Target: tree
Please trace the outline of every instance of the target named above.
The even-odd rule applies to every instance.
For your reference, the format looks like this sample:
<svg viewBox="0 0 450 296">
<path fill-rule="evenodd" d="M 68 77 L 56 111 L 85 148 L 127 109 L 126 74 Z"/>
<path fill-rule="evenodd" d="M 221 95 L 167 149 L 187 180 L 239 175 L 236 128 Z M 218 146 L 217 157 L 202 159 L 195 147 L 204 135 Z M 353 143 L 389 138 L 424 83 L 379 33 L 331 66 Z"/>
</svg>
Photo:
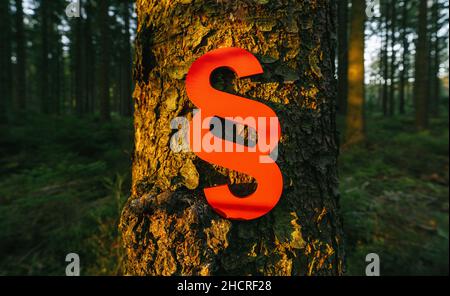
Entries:
<svg viewBox="0 0 450 296">
<path fill-rule="evenodd" d="M 99 7 L 98 9 L 99 13 L 100 41 L 100 47 L 101 51 L 100 58 L 99 84 L 100 100 L 100 116 L 103 121 L 110 121 L 110 85 L 109 80 L 110 56 L 110 45 L 109 18 L 108 14 L 109 4 L 108 6 L 109 0 L 99 0 Z"/>
<path fill-rule="evenodd" d="M 389 96 L 389 107 L 388 112 L 389 116 L 393 116 L 395 113 L 395 90 L 396 86 L 395 82 L 397 65 L 396 64 L 396 54 L 395 50 L 396 40 L 396 22 L 397 16 L 396 5 L 396 1 L 392 1 L 390 8 L 390 39 L 391 47 L 390 74 L 389 81 L 390 79 Z"/>
<path fill-rule="evenodd" d="M 96 89 L 96 60 L 97 54 L 96 50 L 98 46 L 94 42 L 94 29 L 93 22 L 95 19 L 95 9 L 93 6 L 91 1 L 87 1 L 84 6 L 86 18 L 85 16 L 83 27 L 84 29 L 83 40 L 85 49 L 84 49 L 86 56 L 84 61 L 85 63 L 85 69 L 84 73 L 85 77 L 84 82 L 85 80 L 86 100 L 86 112 L 93 114 L 95 109 Z"/>
<path fill-rule="evenodd" d="M 429 103 L 430 115 L 435 117 L 439 115 L 440 92 L 440 81 L 439 77 L 440 63 L 440 45 L 439 31 L 441 27 L 440 22 L 439 11 L 440 9 L 438 0 L 434 0 L 431 12 L 431 23 L 430 32 L 429 36 L 430 40 L 429 43 L 431 47 L 429 51 L 430 55 L 430 67 L 429 96 L 430 100 Z"/>
<path fill-rule="evenodd" d="M 407 37 L 407 28 L 408 6 L 408 1 L 404 0 L 402 3 L 401 31 L 402 47 L 402 57 L 401 61 L 402 65 L 402 69 L 400 74 L 399 97 L 399 114 L 405 114 L 406 89 L 406 84 L 408 80 L 408 69 L 409 65 L 408 61 L 409 55 L 408 56 L 409 47 L 409 43 Z"/>
<path fill-rule="evenodd" d="M 429 67 L 428 46 L 427 30 L 428 14 L 428 9 L 427 0 L 420 0 L 419 6 L 418 27 L 417 31 L 418 33 L 417 46 L 415 60 L 415 86 L 414 84 L 415 118 L 416 128 L 419 130 L 426 129 L 428 125 L 428 103 L 427 99 L 428 95 L 428 71 Z"/>
<path fill-rule="evenodd" d="M 2 33 L 0 37 L 0 69 L 3 69 L 0 73 L 0 94 L 2 94 L 2 99 L 0 99 L 0 123 L 6 122 L 9 114 L 8 113 L 11 108 L 12 102 L 12 74 L 13 76 L 11 58 L 12 54 L 11 43 L 12 39 L 10 5 L 9 1 L 3 1 L 0 5 L 0 30 Z"/>
<path fill-rule="evenodd" d="M 49 39 L 50 28 L 51 22 L 49 5 L 51 5 L 49 0 L 41 0 L 40 10 L 41 26 L 41 50 L 40 73 L 40 88 L 41 110 L 44 113 L 51 113 L 51 102 L 49 92 L 49 79 L 50 75 L 49 66 L 49 58 L 50 54 Z"/>
<path fill-rule="evenodd" d="M 59 27 L 62 22 L 62 16 L 60 11 L 63 11 L 66 5 L 62 2 L 51 1 L 48 13 L 49 20 L 48 37 L 50 58 L 49 59 L 49 67 L 50 71 L 48 79 L 49 79 L 49 111 L 53 114 L 60 114 L 62 101 L 62 80 L 61 78 L 64 72 L 63 65 L 63 47 L 61 39 L 63 34 L 59 31 Z"/>
<path fill-rule="evenodd" d="M 26 39 L 23 20 L 24 20 L 23 8 L 22 4 L 22 0 L 15 0 L 16 8 L 16 33 L 17 55 L 17 97 L 18 105 L 19 109 L 24 110 L 27 104 L 26 99 L 27 91 L 26 60 Z"/>
<path fill-rule="evenodd" d="M 334 58 L 334 1 L 290 1 L 281 4 L 277 1 L 246 2 L 186 1 L 167 4 L 157 1 L 137 1 L 137 11 L 139 22 L 136 46 L 135 79 L 135 148 L 132 172 L 133 178 L 131 196 L 123 209 L 120 226 L 127 255 L 125 273 L 139 275 L 216 275 L 220 274 L 309 275 L 342 275 L 343 261 L 341 220 L 338 214 L 337 183 L 336 171 L 338 148 L 335 121 L 335 106 L 336 88 Z M 283 139 L 279 146 L 278 162 L 284 179 L 284 191 L 279 203 L 270 213 L 257 220 L 245 221 L 228 220 L 220 217 L 208 205 L 203 194 L 204 188 L 228 183 L 235 194 L 247 195 L 257 186 L 250 176 L 202 161 L 191 153 L 173 153 L 169 148 L 170 122 L 173 118 L 190 114 L 193 108 L 186 95 L 184 78 L 191 64 L 205 53 L 218 48 L 231 46 L 245 49 L 256 55 L 263 64 L 264 74 L 247 79 L 233 79 L 229 71 L 220 71 L 211 78 L 215 86 L 267 104 L 276 112 L 281 122 Z M 180 34 L 180 27 L 186 32 Z"/>
<path fill-rule="evenodd" d="M 350 145 L 362 142 L 365 138 L 364 104 L 364 40 L 365 18 L 365 0 L 354 0 L 352 3 L 349 49 L 350 47 L 349 58 L 349 68 L 348 79 L 349 83 L 348 106 L 348 112 L 346 118 L 346 144 Z"/>
<path fill-rule="evenodd" d="M 122 3 L 122 9 L 124 24 L 123 44 L 122 55 L 122 59 L 123 70 L 121 71 L 122 75 L 121 100 L 121 108 L 120 108 L 122 116 L 130 117 L 132 114 L 132 79 L 131 75 L 132 71 L 131 69 L 132 67 L 131 46 L 130 41 L 130 4 L 127 0 Z"/>
<path fill-rule="evenodd" d="M 72 24 L 73 32 L 73 36 L 72 49 L 74 64 L 73 62 L 74 72 L 74 84 L 75 104 L 76 114 L 80 116 L 84 115 L 86 112 L 87 106 L 86 108 L 87 102 L 86 93 L 87 89 L 86 84 L 86 76 L 87 72 L 86 69 L 87 65 L 86 60 L 87 52 L 85 46 L 85 38 L 84 23 L 83 19 L 80 14 L 80 17 L 74 19 Z"/>
<path fill-rule="evenodd" d="M 348 0 L 342 0 L 338 2 L 338 110 L 340 114 L 345 114 L 347 102 L 348 88 L 348 82 L 347 78 L 348 74 Z"/>
<path fill-rule="evenodd" d="M 384 116 L 388 115 L 389 90 L 388 86 L 389 76 L 388 78 L 389 68 L 388 50 L 389 44 L 389 32 L 388 28 L 389 28 L 388 24 L 389 16 L 389 0 L 384 0 L 383 11 L 384 9 L 384 15 L 383 19 L 384 23 L 384 33 L 383 46 L 381 54 L 382 64 L 381 62 L 382 68 L 381 66 L 382 72 L 383 81 L 382 96 L 382 109 Z"/>
</svg>

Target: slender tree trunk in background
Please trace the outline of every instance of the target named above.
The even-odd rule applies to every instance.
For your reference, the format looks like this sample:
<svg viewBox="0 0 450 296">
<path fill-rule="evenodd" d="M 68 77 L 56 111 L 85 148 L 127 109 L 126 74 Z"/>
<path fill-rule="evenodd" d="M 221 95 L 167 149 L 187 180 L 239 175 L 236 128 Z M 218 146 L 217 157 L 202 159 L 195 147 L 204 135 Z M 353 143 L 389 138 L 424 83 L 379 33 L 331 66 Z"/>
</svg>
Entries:
<svg viewBox="0 0 450 296">
<path fill-rule="evenodd" d="M 75 108 L 77 116 L 81 116 L 85 114 L 85 108 L 86 102 L 85 94 L 86 88 L 84 82 L 85 76 L 87 72 L 85 68 L 86 65 L 85 60 L 85 56 L 86 52 L 83 50 L 84 44 L 83 17 L 79 17 L 74 20 L 74 31 L 75 39 L 73 43 L 74 49 L 74 56 L 75 64 L 74 62 L 75 82 Z"/>
<path fill-rule="evenodd" d="M 364 40 L 365 18 L 365 0 L 353 0 L 352 3 L 349 48 L 349 71 L 348 78 L 349 82 L 348 103 L 348 112 L 346 118 L 346 145 L 351 145 L 359 143 L 365 140 L 365 131 L 364 108 L 365 99 L 364 95 Z"/>
<path fill-rule="evenodd" d="M 86 112 L 92 114 L 95 110 L 96 88 L 95 89 L 96 83 L 96 49 L 93 43 L 93 32 L 92 19 L 94 18 L 94 14 L 92 4 L 89 0 L 85 4 L 85 9 L 86 17 L 84 23 L 84 43 L 86 55 L 85 61 L 86 63 L 85 77 L 86 99 Z"/>
<path fill-rule="evenodd" d="M 12 108 L 12 96 L 13 92 L 12 89 L 13 85 L 12 74 L 13 76 L 11 59 L 12 51 L 11 45 L 12 43 L 11 18 L 9 1 L 1 1 L 0 6 L 0 32 L 3 32 L 0 36 L 0 96 L 1 94 L 0 103 L 0 123 L 6 123 Z"/>
<path fill-rule="evenodd" d="M 385 13 L 384 20 L 384 27 L 385 33 L 384 44 L 382 52 L 382 56 L 383 62 L 382 60 L 383 68 L 383 75 L 384 81 L 383 88 L 382 107 L 383 115 L 387 117 L 388 111 L 388 100 L 389 102 L 388 94 L 389 96 L 388 88 L 389 90 L 388 81 L 389 81 L 388 76 L 389 71 L 388 64 L 388 56 L 389 36 L 389 32 L 388 27 L 389 29 L 388 21 L 389 1 L 387 0 L 383 0 L 385 1 L 384 10 L 384 15 Z"/>
<path fill-rule="evenodd" d="M 123 18 L 125 23 L 124 30 L 125 28 L 124 41 L 124 48 L 122 53 L 123 57 L 123 71 L 120 73 L 123 73 L 123 90 L 121 96 L 121 100 L 122 104 L 121 108 L 123 116 L 130 117 L 132 114 L 133 109 L 132 100 L 132 79 L 131 75 L 132 71 L 132 63 L 131 48 L 130 44 L 131 40 L 130 31 L 130 3 L 126 0 L 123 4 Z"/>
<path fill-rule="evenodd" d="M 434 3 L 432 9 L 431 21 L 432 23 L 430 35 L 430 45 L 432 46 L 432 50 L 429 50 L 430 54 L 430 79 L 429 84 L 430 94 L 429 96 L 430 100 L 429 105 L 430 111 L 430 115 L 437 118 L 439 111 L 440 92 L 439 73 L 439 67 L 440 63 L 439 54 L 440 56 L 438 32 L 439 28 L 439 5 L 437 0 L 434 0 Z"/>
<path fill-rule="evenodd" d="M 49 51 L 50 55 L 48 68 L 49 66 L 49 112 L 53 114 L 58 114 L 59 112 L 61 95 L 60 90 L 60 79 L 61 75 L 60 70 L 60 60 L 62 55 L 61 42 L 61 34 L 58 29 L 59 22 L 58 7 L 58 2 L 53 1 L 49 3 L 49 8 L 48 12 L 49 22 L 48 34 L 49 42 Z"/>
<path fill-rule="evenodd" d="M 389 113 L 388 111 L 389 116 L 393 116 L 395 113 L 395 91 L 396 85 L 395 81 L 396 75 L 395 76 L 396 64 L 396 54 L 395 49 L 396 39 L 395 35 L 396 29 L 396 2 L 395 0 L 391 2 L 390 28 L 391 51 L 390 72 L 390 77 L 389 100 Z"/>
<path fill-rule="evenodd" d="M 100 116 L 103 121 L 107 121 L 110 120 L 110 97 L 109 72 L 110 50 L 109 48 L 111 44 L 110 41 L 109 23 L 108 19 L 109 19 L 108 11 L 109 5 L 108 6 L 109 0 L 99 0 L 99 21 L 101 37 L 100 38 L 100 46 L 101 50 L 100 59 L 99 87 L 100 95 Z"/>
<path fill-rule="evenodd" d="M 348 90 L 348 28 L 348 0 L 339 0 L 338 3 L 338 105 L 338 112 L 341 114 L 345 114 L 346 110 Z"/>
<path fill-rule="evenodd" d="M 221 274 L 262 275 L 341 275 L 343 266 L 342 231 L 338 210 L 336 169 L 338 149 L 335 119 L 336 82 L 334 78 L 335 41 L 335 1 L 327 0 L 284 1 L 284 6 L 277 1 L 260 4 L 253 2 L 184 1 L 180 2 L 148 0 L 138 0 L 137 4 L 138 22 L 135 71 L 135 148 L 132 173 L 132 194 L 123 210 L 120 226 L 127 255 L 125 264 L 127 274 L 142 275 L 217 275 Z M 236 194 L 239 188 L 249 190 L 256 185 L 249 176 L 201 161 L 192 153 L 174 153 L 169 149 L 170 121 L 177 116 L 188 116 L 194 108 L 186 96 L 184 78 L 191 64 L 202 55 L 220 47 L 236 47 L 245 49 L 256 55 L 262 63 L 265 74 L 248 79 L 230 80 L 227 85 L 241 96 L 267 103 L 273 108 L 280 120 L 284 141 L 280 143 L 278 161 L 284 180 L 284 191 L 279 203 L 270 213 L 259 219 L 251 221 L 234 221 L 221 218 L 208 205 L 203 194 L 203 188 L 229 183 Z M 186 32 L 180 35 L 180 27 Z"/>
<path fill-rule="evenodd" d="M 433 99 L 434 97 L 435 104 L 433 104 L 434 107 L 433 112 L 433 116 L 437 117 L 439 116 L 440 104 L 441 87 L 439 75 L 440 67 L 440 53 L 439 38 L 437 32 L 436 33 L 436 40 L 434 44 L 435 50 L 434 48 L 435 52 L 434 60 L 435 70 L 433 78 L 434 87 L 433 88 L 434 92 L 432 96 Z"/>
<path fill-rule="evenodd" d="M 407 75 L 408 71 L 408 61 L 409 43 L 407 37 L 407 27 L 408 5 L 408 0 L 404 0 L 402 8 L 402 32 L 401 36 L 402 40 L 402 70 L 400 75 L 399 98 L 399 114 L 405 114 L 405 106 L 406 96 L 405 89 L 408 79 Z"/>
<path fill-rule="evenodd" d="M 61 36 L 59 31 L 57 31 L 56 54 L 56 69 L 55 73 L 56 77 L 56 89 L 55 91 L 57 95 L 56 100 L 55 113 L 59 115 L 63 112 L 62 108 L 64 101 L 64 72 L 65 74 L 64 53 L 63 44 L 61 40 Z"/>
<path fill-rule="evenodd" d="M 25 110 L 27 106 L 27 98 L 26 100 L 27 92 L 26 61 L 26 40 L 23 19 L 24 17 L 22 4 L 22 0 L 15 0 L 16 8 L 16 27 L 17 65 L 17 79 L 16 83 L 17 87 L 16 91 L 17 97 L 18 106 L 20 110 Z"/>
<path fill-rule="evenodd" d="M 427 29 L 428 11 L 427 0 L 420 0 L 418 23 L 418 36 L 415 63 L 415 84 L 414 88 L 415 104 L 415 113 L 416 127 L 419 131 L 428 128 L 428 103 L 427 99 L 428 95 L 428 69 L 429 69 Z"/>
<path fill-rule="evenodd" d="M 50 113 L 49 85 L 49 66 L 48 68 L 49 60 L 49 20 L 49 12 L 48 10 L 49 0 L 42 0 L 40 9 L 41 17 L 41 60 L 39 72 L 40 80 L 40 90 L 41 108 L 42 112 L 46 114 Z"/>
</svg>

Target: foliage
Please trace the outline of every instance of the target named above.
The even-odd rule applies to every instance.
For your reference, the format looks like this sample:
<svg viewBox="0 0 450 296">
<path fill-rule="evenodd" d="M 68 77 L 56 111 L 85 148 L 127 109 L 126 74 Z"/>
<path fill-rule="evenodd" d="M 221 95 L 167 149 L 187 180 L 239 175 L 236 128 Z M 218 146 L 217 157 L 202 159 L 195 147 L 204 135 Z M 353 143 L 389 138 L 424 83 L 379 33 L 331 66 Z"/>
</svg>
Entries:
<svg viewBox="0 0 450 296">
<path fill-rule="evenodd" d="M 0 275 L 63 275 L 65 270 L 65 255 L 70 252 L 77 252 L 81 257 L 82 274 L 111 275 L 121 274 L 122 253 L 117 228 L 121 207 L 128 194 L 130 179 L 129 171 L 132 130 L 130 122 L 115 118 L 109 125 L 98 128 L 95 118 L 76 120 L 70 117 L 56 118 L 28 116 L 16 121 L 13 127 L 1 128 L 0 215 L 0 252 L 5 255 L 0 260 Z M 393 120 L 370 117 L 368 121 L 368 146 L 359 146 L 343 151 L 339 160 L 341 180 L 341 205 L 346 236 L 347 275 L 364 275 L 366 254 L 373 252 L 380 254 L 382 275 L 413 275 L 448 274 L 448 119 L 434 120 L 430 132 L 415 133 L 411 119 L 405 117 Z"/>
<path fill-rule="evenodd" d="M 35 117 L 29 116 L 18 121 L 11 127 L 1 129 L 0 212 L 0 249 L 2 254 L 9 254 L 0 258 L 0 275 L 35 275 L 39 274 L 64 275 L 66 254 L 73 252 L 80 254 L 82 274 L 120 274 L 121 255 L 117 227 L 121 207 L 128 194 L 127 190 L 130 185 L 129 174 L 132 131 L 128 120 L 116 120 L 98 130 L 95 118 L 81 121 L 70 117 L 62 118 Z"/>
<path fill-rule="evenodd" d="M 366 254 L 374 252 L 380 256 L 382 275 L 419 275 L 448 274 L 448 148 L 448 119 L 434 120 L 431 131 L 418 133 L 414 132 L 414 122 L 409 118 L 385 119 L 376 117 L 368 119 L 368 131 L 369 139 L 366 147 L 359 146 L 343 152 L 340 159 L 341 199 L 345 233 L 347 240 L 346 246 L 348 275 L 365 275 L 365 259 Z"/>
</svg>

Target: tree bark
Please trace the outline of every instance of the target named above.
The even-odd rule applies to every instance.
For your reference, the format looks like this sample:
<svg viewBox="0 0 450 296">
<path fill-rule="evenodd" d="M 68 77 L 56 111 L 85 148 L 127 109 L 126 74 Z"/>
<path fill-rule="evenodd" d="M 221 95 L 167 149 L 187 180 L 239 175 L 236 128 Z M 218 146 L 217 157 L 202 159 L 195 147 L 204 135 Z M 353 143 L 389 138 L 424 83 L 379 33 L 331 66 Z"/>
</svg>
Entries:
<svg viewBox="0 0 450 296">
<path fill-rule="evenodd" d="M 101 37 L 100 44 L 101 51 L 100 58 L 100 75 L 99 80 L 100 102 L 100 116 L 103 121 L 110 121 L 110 91 L 109 76 L 110 50 L 109 48 L 111 44 L 109 34 L 110 34 L 108 9 L 109 7 L 109 0 L 99 0 L 99 21 Z"/>
<path fill-rule="evenodd" d="M 75 110 L 77 116 L 83 116 L 86 112 L 86 92 L 85 77 L 87 73 L 86 68 L 87 65 L 86 60 L 86 51 L 84 47 L 84 23 L 83 18 L 80 14 L 80 17 L 73 20 L 74 34 L 74 40 L 72 43 L 74 59 L 74 67 L 75 99 Z"/>
<path fill-rule="evenodd" d="M 345 115 L 347 106 L 348 86 L 348 0 L 342 0 L 338 2 L 338 105 L 338 112 Z"/>
<path fill-rule="evenodd" d="M 132 71 L 132 62 L 130 40 L 130 3 L 126 0 L 122 5 L 124 24 L 124 28 L 125 32 L 123 36 L 123 40 L 122 63 L 123 67 L 122 74 L 123 84 L 121 98 L 121 109 L 122 115 L 128 117 L 132 116 L 133 109 L 132 100 L 132 79 L 131 75 Z"/>
<path fill-rule="evenodd" d="M 86 103 L 86 112 L 92 114 L 93 114 L 95 110 L 96 94 L 96 56 L 97 54 L 93 39 L 94 33 L 93 34 L 94 29 L 92 25 L 92 20 L 95 16 L 93 9 L 92 2 L 86 1 L 84 6 L 85 8 L 86 17 L 84 23 L 84 43 L 86 55 L 85 61 L 86 63 L 85 69 L 85 73 Z"/>
<path fill-rule="evenodd" d="M 26 65 L 26 54 L 25 33 L 23 20 L 24 18 L 22 0 L 15 0 L 16 8 L 16 33 L 17 55 L 17 100 L 19 109 L 24 110 L 27 106 L 27 102 L 26 98 L 27 94 L 27 88 Z"/>
<path fill-rule="evenodd" d="M 426 129 L 428 126 L 428 103 L 427 99 L 428 93 L 428 71 L 429 67 L 427 30 L 428 10 L 427 0 L 420 0 L 418 22 L 418 36 L 415 63 L 415 86 L 414 90 L 415 102 L 415 123 L 418 130 Z"/>
<path fill-rule="evenodd" d="M 176 2 L 149 0 L 138 0 L 137 4 L 138 22 L 135 71 L 135 150 L 133 159 L 131 196 L 123 209 L 120 226 L 127 256 L 125 265 L 127 274 L 142 275 L 338 275 L 343 273 L 343 254 L 341 221 L 338 214 L 338 181 L 336 172 L 338 148 L 335 120 L 336 82 L 334 78 L 335 14 L 334 1 L 325 0 L 285 1 L 284 6 L 277 1 L 183 1 Z M 249 176 L 204 162 L 191 153 L 174 153 L 169 149 L 170 121 L 177 116 L 190 116 L 194 107 L 187 98 L 184 79 L 191 64 L 205 53 L 221 47 L 238 47 L 252 52 L 262 63 L 264 74 L 247 79 L 227 80 L 225 75 L 213 76 L 213 82 L 224 78 L 228 90 L 267 104 L 278 114 L 282 128 L 282 139 L 279 145 L 278 162 L 284 178 L 284 192 L 277 206 L 268 214 L 256 220 L 246 221 L 227 220 L 217 215 L 207 203 L 202 189 L 228 183 L 235 194 L 247 194 L 257 186 Z"/>
<path fill-rule="evenodd" d="M 0 123 L 6 123 L 12 108 L 12 89 L 13 85 L 12 74 L 12 64 L 11 60 L 12 50 L 11 43 L 12 45 L 11 18 L 10 7 L 9 1 L 3 1 L 0 5 L 0 30 L 2 33 L 0 37 L 0 69 L 3 69 L 0 73 L 0 94 L 3 96 L 0 100 Z"/>
<path fill-rule="evenodd" d="M 408 5 L 408 0 L 404 0 L 402 8 L 402 38 L 402 70 L 400 75 L 399 98 L 399 114 L 405 114 L 406 89 L 406 84 L 408 80 L 408 68 L 409 64 L 408 61 L 409 43 L 407 37 L 407 27 Z"/>
<path fill-rule="evenodd" d="M 58 30 L 54 32 L 54 36 L 53 53 L 54 51 L 53 60 L 54 68 L 52 80 L 53 88 L 53 107 L 52 109 L 55 114 L 61 114 L 61 108 L 63 95 L 62 88 L 62 83 L 64 75 L 63 62 L 63 46 L 61 42 L 61 36 Z"/>
<path fill-rule="evenodd" d="M 430 112 L 430 116 L 437 117 L 439 113 L 440 93 L 440 81 L 439 76 L 440 62 L 440 58 L 439 37 L 438 32 L 440 27 L 439 24 L 439 2 L 436 0 L 432 2 L 433 4 L 431 15 L 431 21 L 432 23 L 430 35 L 430 45 L 432 46 L 432 50 L 430 50 L 430 79 L 429 84 L 430 96 L 429 94 L 430 100 L 429 104 Z"/>
<path fill-rule="evenodd" d="M 389 102 L 389 113 L 388 111 L 389 116 L 393 116 L 395 113 L 395 91 L 396 85 L 395 81 L 396 77 L 396 51 L 395 53 L 396 36 L 395 38 L 397 12 L 396 11 L 396 1 L 391 1 L 390 29 L 391 51 L 390 69 L 390 73 Z"/>
<path fill-rule="evenodd" d="M 356 144 L 364 141 L 365 137 L 364 103 L 365 102 L 364 95 L 364 40 L 365 18 L 365 0 L 353 0 L 352 4 L 349 49 L 350 47 L 349 58 L 349 78 L 348 111 L 346 119 L 346 144 L 349 145 Z"/>
<path fill-rule="evenodd" d="M 41 26 L 41 56 L 39 73 L 40 77 L 40 90 L 41 108 L 42 112 L 46 114 L 50 113 L 50 107 L 49 84 L 49 26 L 51 22 L 49 10 L 49 0 L 42 0 L 40 8 Z"/>
<path fill-rule="evenodd" d="M 382 106 L 383 115 L 386 116 L 388 115 L 388 109 L 389 93 L 388 89 L 389 89 L 388 83 L 389 63 L 388 65 L 389 60 L 388 56 L 389 38 L 389 27 L 388 23 L 389 17 L 388 18 L 389 12 L 389 0 L 385 0 L 384 7 L 384 28 L 385 32 L 384 41 L 384 45 L 382 51 L 382 61 L 383 79 Z"/>
</svg>

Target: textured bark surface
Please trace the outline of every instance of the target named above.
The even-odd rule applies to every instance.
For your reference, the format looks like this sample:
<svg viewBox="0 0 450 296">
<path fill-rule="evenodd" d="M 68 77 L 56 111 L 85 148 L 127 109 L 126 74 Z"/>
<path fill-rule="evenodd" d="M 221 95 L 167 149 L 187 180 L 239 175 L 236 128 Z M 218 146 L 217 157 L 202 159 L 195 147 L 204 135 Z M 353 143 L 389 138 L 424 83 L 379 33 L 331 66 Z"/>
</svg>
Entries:
<svg viewBox="0 0 450 296">
<path fill-rule="evenodd" d="M 135 72 L 135 148 L 132 173 L 133 177 L 132 194 L 123 210 L 120 226 L 127 254 L 126 273 L 136 275 L 335 275 L 343 273 L 343 256 L 341 223 L 338 213 L 338 184 L 336 171 L 338 150 L 335 122 L 335 106 L 336 84 L 334 79 L 335 13 L 334 1 L 323 0 L 285 1 L 193 1 L 189 0 L 169 1 L 137 0 L 138 24 Z M 284 180 L 284 191 L 279 203 L 268 215 L 253 221 L 229 221 L 218 216 L 206 202 L 202 188 L 229 183 L 236 194 L 248 194 L 256 187 L 251 177 L 201 161 L 192 153 L 172 153 L 169 147 L 169 140 L 174 131 L 170 129 L 170 120 L 178 116 L 191 117 L 194 107 L 186 96 L 185 77 L 191 63 L 204 54 L 219 47 L 240 47 L 252 52 L 262 63 L 265 73 L 259 76 L 236 80 L 225 71 L 213 76 L 215 87 L 268 104 L 278 115 L 282 129 L 278 161 Z"/>
</svg>

